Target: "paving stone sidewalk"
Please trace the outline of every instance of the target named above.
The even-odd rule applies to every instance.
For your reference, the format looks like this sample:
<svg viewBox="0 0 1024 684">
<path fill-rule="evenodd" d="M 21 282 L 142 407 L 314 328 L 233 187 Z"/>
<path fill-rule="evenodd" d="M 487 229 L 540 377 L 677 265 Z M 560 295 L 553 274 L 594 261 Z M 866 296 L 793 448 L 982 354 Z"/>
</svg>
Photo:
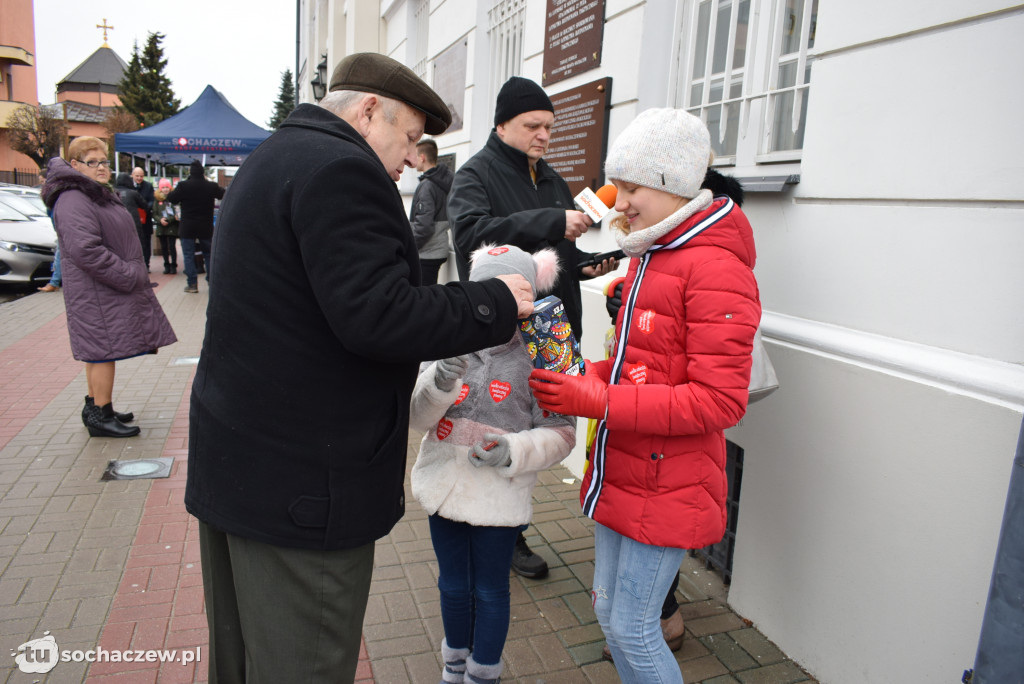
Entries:
<svg viewBox="0 0 1024 684">
<path fill-rule="evenodd" d="M 119 409 L 135 411 L 143 434 L 130 439 L 89 438 L 79 419 L 85 385 L 82 364 L 71 359 L 61 295 L 35 294 L 0 305 L 0 648 L 5 649 L 0 681 L 15 684 L 206 682 L 206 633 L 195 521 L 186 514 L 182 500 L 186 470 L 188 395 L 205 325 L 206 285 L 201 281 L 199 295 L 183 294 L 184 277 L 152 274 L 158 297 L 180 340 L 155 355 L 118 362 L 115 395 Z M 603 638 L 592 612 L 589 591 L 593 568 L 592 522 L 580 515 L 576 482 L 564 467 L 545 472 L 535 492 L 535 523 L 527 533 L 531 546 L 546 558 L 552 570 L 545 580 L 512 579 L 512 615 L 503 681 L 529 684 L 619 681 L 611 664 L 600 659 Z M 424 512 L 410 499 L 406 516 L 378 546 L 364 633 L 363 657 L 356 677 L 359 684 L 437 683 L 441 669 L 437 651 L 442 637 L 434 558 Z M 815 681 L 727 606 L 725 587 L 695 559 L 687 559 L 679 592 L 688 635 L 677 657 L 686 682 L 768 684 Z M 14 661 L 20 645 L 50 635 L 62 651 L 161 649 L 178 652 L 177 662 L 114 663 L 59 662 L 50 672 L 26 673 Z M 109 461 L 172 457 L 175 465 L 167 479 L 102 482 L 100 478 Z M 420 439 L 413 433 L 409 442 L 410 466 Z M 180 662 L 184 651 L 200 654 L 199 662 Z"/>
<path fill-rule="evenodd" d="M 610 684 L 620 681 L 612 664 L 601 659 L 604 638 L 592 609 L 590 590 L 593 574 L 593 522 L 582 516 L 578 500 L 579 483 L 567 469 L 559 466 L 542 473 L 534 495 L 534 521 L 526 534 L 531 547 L 548 561 L 551 573 L 542 580 L 532 580 L 513 575 L 511 624 L 504 654 L 506 666 L 502 681 L 523 684 Z M 407 513 L 391 533 L 377 544 L 374 575 L 364 627 L 364 638 L 375 680 L 381 684 L 437 684 L 442 664 L 438 652 L 443 633 L 436 580 L 437 566 L 431 545 L 426 515 L 414 500 L 407 503 Z M 727 591 L 717 575 L 705 569 L 697 558 L 685 559 L 677 594 L 687 630 L 683 648 L 675 654 L 687 684 L 768 684 L 815 683 L 813 679 L 746 621 L 731 611 L 726 602 Z M 409 465 L 415 460 L 420 434 L 410 434 Z"/>
</svg>

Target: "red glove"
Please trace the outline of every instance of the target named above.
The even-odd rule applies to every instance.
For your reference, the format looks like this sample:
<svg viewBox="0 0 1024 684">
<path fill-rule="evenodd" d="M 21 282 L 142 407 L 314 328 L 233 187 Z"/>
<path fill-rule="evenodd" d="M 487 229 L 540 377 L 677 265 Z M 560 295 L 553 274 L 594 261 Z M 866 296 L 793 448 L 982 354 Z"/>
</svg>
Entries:
<svg viewBox="0 0 1024 684">
<path fill-rule="evenodd" d="M 572 415 L 589 418 L 603 419 L 606 415 L 608 396 L 608 385 L 596 374 L 587 373 L 581 376 L 570 376 L 542 369 L 536 369 L 531 372 L 529 384 L 534 395 L 542 409 L 565 415 Z"/>
</svg>

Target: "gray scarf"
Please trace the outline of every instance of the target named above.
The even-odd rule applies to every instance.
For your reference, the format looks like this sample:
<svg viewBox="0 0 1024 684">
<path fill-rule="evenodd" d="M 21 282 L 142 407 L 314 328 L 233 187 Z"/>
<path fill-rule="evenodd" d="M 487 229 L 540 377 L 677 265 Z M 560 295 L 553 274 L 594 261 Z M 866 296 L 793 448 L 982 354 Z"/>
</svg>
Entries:
<svg viewBox="0 0 1024 684">
<path fill-rule="evenodd" d="M 616 231 L 614 237 L 620 248 L 630 257 L 639 258 L 659 239 L 670 232 L 696 213 L 705 209 L 711 205 L 713 200 L 713 193 L 707 189 L 703 189 L 691 200 L 681 208 L 657 224 L 636 232 L 625 232 L 621 230 Z"/>
</svg>

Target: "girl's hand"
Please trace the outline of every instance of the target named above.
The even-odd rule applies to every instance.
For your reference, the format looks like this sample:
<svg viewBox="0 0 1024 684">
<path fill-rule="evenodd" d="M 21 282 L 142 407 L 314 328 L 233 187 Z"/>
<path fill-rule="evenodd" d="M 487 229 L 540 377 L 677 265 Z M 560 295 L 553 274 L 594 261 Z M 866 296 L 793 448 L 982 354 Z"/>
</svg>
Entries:
<svg viewBox="0 0 1024 684">
<path fill-rule="evenodd" d="M 475 466 L 506 467 L 511 463 L 510 446 L 506 437 L 496 434 L 484 433 L 484 442 L 473 446 L 469 453 L 469 461 Z"/>
<path fill-rule="evenodd" d="M 468 356 L 461 356 L 438 360 L 436 365 L 434 382 L 436 387 L 443 392 L 448 392 L 452 390 L 457 380 L 464 376 L 468 368 Z"/>
<path fill-rule="evenodd" d="M 580 376 L 570 376 L 542 369 L 536 369 L 531 372 L 529 383 L 530 387 L 541 409 L 564 415 L 572 415 L 589 418 L 602 419 L 606 417 L 608 398 L 608 385 L 595 374 L 587 374 Z"/>
</svg>

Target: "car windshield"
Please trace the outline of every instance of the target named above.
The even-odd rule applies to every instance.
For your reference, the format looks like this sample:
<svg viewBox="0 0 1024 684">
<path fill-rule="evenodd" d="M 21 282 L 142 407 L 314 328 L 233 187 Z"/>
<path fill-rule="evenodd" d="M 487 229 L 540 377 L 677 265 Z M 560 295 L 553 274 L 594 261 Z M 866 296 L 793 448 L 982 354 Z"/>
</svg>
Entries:
<svg viewBox="0 0 1024 684">
<path fill-rule="evenodd" d="M 49 216 L 47 208 L 41 197 L 37 194 L 25 194 L 20 197 L 35 207 L 45 215 Z"/>
<path fill-rule="evenodd" d="M 12 207 L 0 201 L 0 220 L 5 221 L 29 221 L 32 220 Z"/>
<path fill-rule="evenodd" d="M 0 202 L 14 209 L 25 216 L 34 217 L 46 217 L 45 205 L 40 206 L 33 202 L 31 196 L 27 196 L 15 195 L 7 193 L 0 193 Z"/>
</svg>

